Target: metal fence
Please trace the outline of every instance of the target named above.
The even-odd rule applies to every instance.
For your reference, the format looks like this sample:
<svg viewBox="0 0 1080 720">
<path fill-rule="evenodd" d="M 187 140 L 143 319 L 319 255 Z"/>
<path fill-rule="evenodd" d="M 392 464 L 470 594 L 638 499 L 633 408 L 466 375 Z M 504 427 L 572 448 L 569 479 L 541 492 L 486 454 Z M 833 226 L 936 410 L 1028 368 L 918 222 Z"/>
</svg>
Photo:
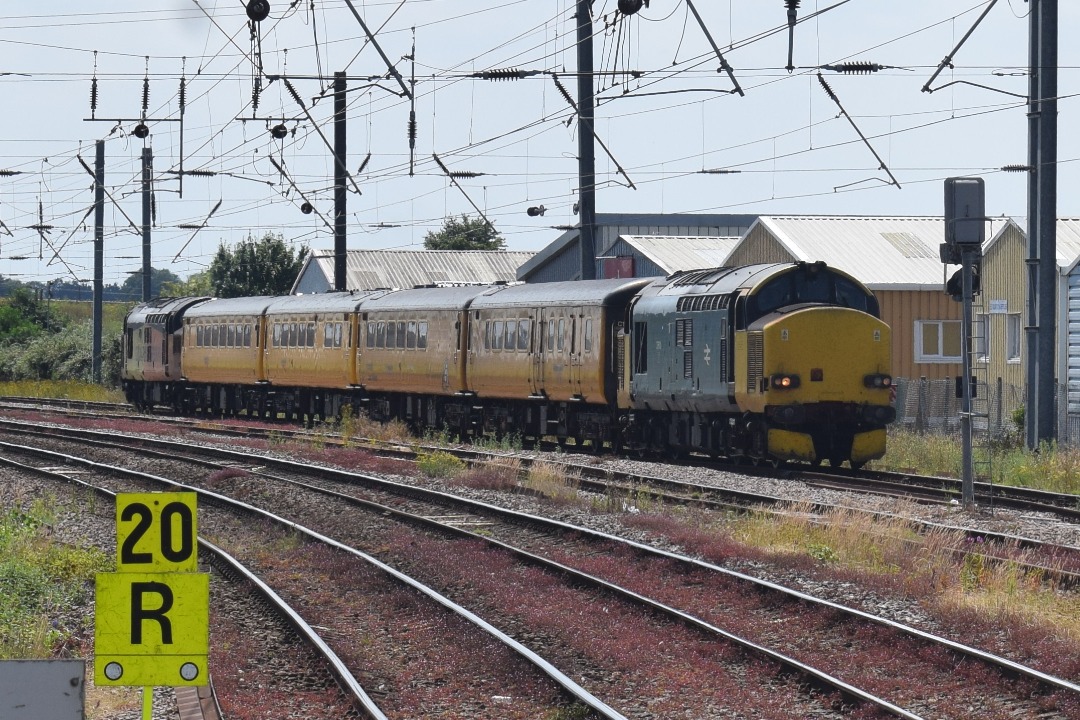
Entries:
<svg viewBox="0 0 1080 720">
<path fill-rule="evenodd" d="M 947 434 L 959 432 L 961 401 L 958 397 L 956 379 L 921 379 L 913 380 L 898 378 L 896 382 L 896 405 L 897 417 L 894 426 L 922 433 L 938 433 Z M 989 433 L 991 437 L 1004 437 L 1010 435 L 1023 434 L 1023 427 L 1018 425 L 1014 414 L 1024 406 L 1025 394 L 1022 387 L 1006 384 L 998 379 L 989 383 L 978 383 L 973 404 L 973 428 L 976 432 Z M 1056 388 L 1057 440 L 1059 444 L 1080 445 L 1080 414 L 1068 412 L 1068 386 L 1058 384 Z"/>
</svg>

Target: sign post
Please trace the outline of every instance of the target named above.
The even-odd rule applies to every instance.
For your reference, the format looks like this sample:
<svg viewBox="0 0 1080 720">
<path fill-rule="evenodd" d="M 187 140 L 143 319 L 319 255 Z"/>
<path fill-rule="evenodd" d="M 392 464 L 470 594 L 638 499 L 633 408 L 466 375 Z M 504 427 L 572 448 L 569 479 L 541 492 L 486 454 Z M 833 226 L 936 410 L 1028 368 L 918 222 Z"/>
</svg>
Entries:
<svg viewBox="0 0 1080 720">
<path fill-rule="evenodd" d="M 178 493 L 140 493 L 118 494 L 116 499 L 117 545 L 117 572 L 96 575 L 95 652 L 95 683 L 104 686 L 143 686 L 143 719 L 151 720 L 153 686 L 200 686 L 208 683 L 209 574 L 197 572 L 196 492 Z"/>
</svg>

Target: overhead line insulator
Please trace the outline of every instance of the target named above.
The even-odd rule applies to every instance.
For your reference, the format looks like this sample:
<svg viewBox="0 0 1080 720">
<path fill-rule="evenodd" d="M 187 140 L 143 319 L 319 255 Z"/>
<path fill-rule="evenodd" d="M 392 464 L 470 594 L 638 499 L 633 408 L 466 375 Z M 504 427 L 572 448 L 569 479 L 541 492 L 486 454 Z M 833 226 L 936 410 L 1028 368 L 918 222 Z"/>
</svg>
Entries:
<svg viewBox="0 0 1080 720">
<path fill-rule="evenodd" d="M 482 79 L 495 81 L 512 80 L 519 80 L 531 76 L 537 75 L 541 71 L 527 71 L 514 68 L 508 69 L 496 69 L 483 71 L 471 74 L 475 77 Z"/>
<path fill-rule="evenodd" d="M 843 74 L 870 74 L 884 69 L 884 66 L 870 62 L 860 61 L 858 62 L 851 62 L 820 66 L 823 69 Z"/>
</svg>

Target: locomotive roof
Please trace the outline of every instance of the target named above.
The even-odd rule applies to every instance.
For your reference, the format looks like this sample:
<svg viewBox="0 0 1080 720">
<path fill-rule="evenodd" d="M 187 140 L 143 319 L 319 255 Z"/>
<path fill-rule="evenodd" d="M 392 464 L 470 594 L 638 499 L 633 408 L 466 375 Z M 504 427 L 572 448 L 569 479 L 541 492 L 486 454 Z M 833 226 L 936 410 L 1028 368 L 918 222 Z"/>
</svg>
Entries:
<svg viewBox="0 0 1080 720">
<path fill-rule="evenodd" d="M 606 303 L 614 298 L 634 293 L 651 283 L 655 278 L 621 278 L 613 279 L 518 284 L 509 286 L 499 286 L 490 288 L 472 302 L 471 308 L 529 306 L 561 306 L 585 304 L 593 305 Z"/>
<path fill-rule="evenodd" d="M 396 290 L 365 300 L 361 305 L 361 311 L 376 310 L 413 310 L 464 309 L 474 297 L 493 287 L 489 285 L 465 285 L 467 286 L 430 287 Z"/>
<path fill-rule="evenodd" d="M 731 293 L 738 290 L 751 290 L 778 274 L 792 270 L 799 263 L 785 262 L 748 265 L 739 267 L 729 267 L 710 269 L 694 270 L 676 273 L 654 283 L 649 289 L 651 294 L 677 296 L 707 294 L 711 295 Z M 849 277 L 847 273 L 829 266 L 822 262 L 821 267 L 827 271 Z"/>
<path fill-rule="evenodd" d="M 211 298 L 203 297 L 183 297 L 179 298 L 169 297 L 161 297 L 135 306 L 129 311 L 125 320 L 125 324 L 140 324 L 150 322 L 155 316 L 170 315 L 181 312 L 194 305 L 205 302 Z"/>
</svg>

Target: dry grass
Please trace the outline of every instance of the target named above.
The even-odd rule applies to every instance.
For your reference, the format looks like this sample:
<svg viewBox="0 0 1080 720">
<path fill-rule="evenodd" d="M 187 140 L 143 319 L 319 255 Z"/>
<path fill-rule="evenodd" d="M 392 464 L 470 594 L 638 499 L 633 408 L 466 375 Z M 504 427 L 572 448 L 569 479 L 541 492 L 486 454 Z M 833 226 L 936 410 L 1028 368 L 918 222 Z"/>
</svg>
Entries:
<svg viewBox="0 0 1080 720">
<path fill-rule="evenodd" d="M 106 388 L 102 386 L 93 384 L 73 381 L 26 381 L 18 381 L 0 382 L 0 395 L 6 396 L 44 398 L 53 399 L 65 399 L 83 401 L 121 403 L 125 401 L 123 393 L 118 390 Z"/>
<path fill-rule="evenodd" d="M 955 638 L 1022 660 L 1071 678 L 1080 668 L 1080 596 L 1059 589 L 1041 573 L 1022 566 L 1032 559 L 1030 552 L 1016 547 L 987 547 L 957 531 L 941 530 L 919 535 L 911 524 L 901 519 L 876 519 L 859 511 L 837 510 L 826 516 L 814 516 L 809 506 L 791 505 L 782 516 L 764 513 L 738 518 L 723 518 L 705 513 L 630 516 L 626 521 L 677 542 L 688 552 L 716 562 L 734 556 L 809 573 L 815 577 L 850 583 L 884 596 L 901 597 L 920 605 Z M 989 560 L 984 553 L 1009 559 L 1001 561 Z"/>
<path fill-rule="evenodd" d="M 568 504 L 578 502 L 580 498 L 578 491 L 579 479 L 560 465 L 543 462 L 536 462 L 530 468 L 524 484 L 527 489 L 558 503 Z"/>
</svg>

